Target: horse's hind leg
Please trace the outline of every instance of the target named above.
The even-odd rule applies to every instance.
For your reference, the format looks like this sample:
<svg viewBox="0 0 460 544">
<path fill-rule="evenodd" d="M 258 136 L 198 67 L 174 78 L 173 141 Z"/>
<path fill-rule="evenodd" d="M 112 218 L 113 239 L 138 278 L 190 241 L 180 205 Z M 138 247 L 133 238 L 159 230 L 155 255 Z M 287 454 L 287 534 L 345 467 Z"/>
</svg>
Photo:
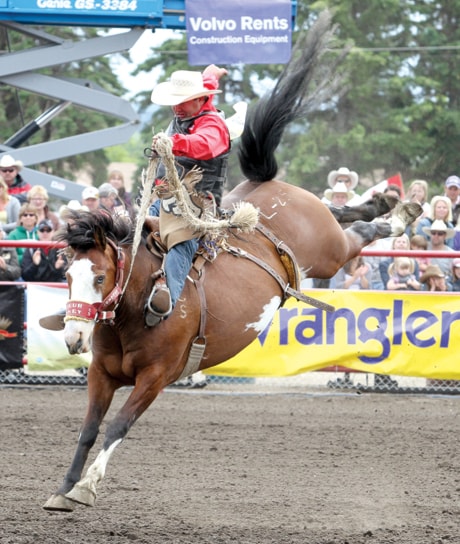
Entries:
<svg viewBox="0 0 460 544">
<path fill-rule="evenodd" d="M 398 237 L 402 235 L 410 224 L 422 213 L 422 209 L 418 203 L 398 203 L 394 209 L 389 222 L 379 221 L 369 223 L 362 221 L 357 221 L 344 231 L 351 245 L 350 248 L 351 258 L 359 253 L 361 249 L 368 245 L 375 240 L 390 237 Z"/>
<path fill-rule="evenodd" d="M 386 214 L 395 208 L 399 201 L 397 198 L 381 193 L 377 193 L 369 200 L 360 205 L 339 207 L 329 206 L 331 212 L 339 223 L 351 223 L 358 220 L 367 221 L 371 221 L 376 218 Z"/>
</svg>

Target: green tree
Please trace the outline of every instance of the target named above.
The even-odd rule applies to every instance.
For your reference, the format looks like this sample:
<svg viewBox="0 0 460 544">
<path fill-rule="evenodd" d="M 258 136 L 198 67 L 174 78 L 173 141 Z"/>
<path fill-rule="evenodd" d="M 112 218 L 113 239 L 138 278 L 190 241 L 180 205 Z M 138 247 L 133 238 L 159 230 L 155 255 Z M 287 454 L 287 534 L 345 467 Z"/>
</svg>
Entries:
<svg viewBox="0 0 460 544">
<path fill-rule="evenodd" d="M 342 52 L 345 45 L 354 44 L 342 67 L 345 74 L 342 88 L 329 102 L 312 111 L 305 120 L 288 127 L 277 153 L 281 168 L 280 177 L 321 195 L 324 191 L 328 171 L 346 165 L 371 183 L 400 172 L 407 183 L 418 176 L 429 180 L 432 193 L 438 193 L 445 178 L 452 173 L 458 173 L 457 152 L 460 129 L 459 97 L 457 91 L 460 75 L 456 69 L 459 39 L 460 1 L 442 2 L 402 0 L 320 0 L 314 3 L 299 1 L 294 42 L 298 33 L 308 28 L 323 9 L 332 9 L 336 41 L 324 59 L 326 63 Z M 240 65 L 227 67 L 230 75 L 222 80 L 223 93 L 218 98 L 218 105 L 228 116 L 232 113 L 231 104 L 242 99 L 251 102 L 270 89 L 283 67 L 270 65 Z M 158 81 L 168 78 L 175 69 L 188 69 L 185 36 L 179 33 L 177 39 L 170 40 L 154 51 L 147 61 L 138 67 L 138 71 L 159 72 Z M 167 126 L 171 115 L 167 108 L 152 109 L 152 119 L 144 133 L 147 142 L 151 139 L 152 128 L 162 130 Z M 229 187 L 234 186 L 241 178 L 235 152 L 231 160 Z M 139 103 L 141 108 L 151 107 L 149 93 L 145 93 Z"/>
</svg>

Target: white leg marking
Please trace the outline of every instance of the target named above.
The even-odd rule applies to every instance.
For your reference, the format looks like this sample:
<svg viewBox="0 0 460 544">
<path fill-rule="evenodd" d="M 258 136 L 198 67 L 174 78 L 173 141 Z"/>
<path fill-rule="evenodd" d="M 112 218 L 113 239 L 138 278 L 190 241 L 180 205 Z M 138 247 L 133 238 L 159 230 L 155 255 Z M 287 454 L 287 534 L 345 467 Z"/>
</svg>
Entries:
<svg viewBox="0 0 460 544">
<path fill-rule="evenodd" d="M 260 333 L 268 327 L 281 303 L 281 298 L 278 296 L 276 296 L 271 299 L 271 301 L 263 307 L 263 310 L 259 317 L 259 321 L 251 323 L 246 324 L 246 331 L 252 328 L 253 329 Z"/>
<path fill-rule="evenodd" d="M 405 232 L 406 227 L 406 223 L 400 218 L 402 217 L 400 217 L 396 215 L 392 216 L 390 221 L 391 227 L 391 232 L 392 236 L 398 237 Z"/>
<path fill-rule="evenodd" d="M 96 491 L 96 485 L 101 481 L 104 476 L 108 462 L 114 450 L 122 441 L 122 439 L 118 439 L 106 450 L 101 450 L 93 464 L 89 467 L 85 476 L 77 485 L 81 487 L 85 487 L 91 490 L 95 495 Z"/>
</svg>

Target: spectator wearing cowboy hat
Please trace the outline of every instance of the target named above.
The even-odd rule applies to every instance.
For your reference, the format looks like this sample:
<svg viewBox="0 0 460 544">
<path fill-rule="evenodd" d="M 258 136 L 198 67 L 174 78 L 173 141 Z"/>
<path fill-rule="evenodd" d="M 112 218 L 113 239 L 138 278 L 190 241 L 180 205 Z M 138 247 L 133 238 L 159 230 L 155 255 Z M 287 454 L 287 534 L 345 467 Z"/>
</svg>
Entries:
<svg viewBox="0 0 460 544">
<path fill-rule="evenodd" d="M 0 159 L 0 174 L 8 186 L 8 193 L 18 199 L 22 205 L 27 201 L 27 192 L 31 189 L 31 185 L 25 181 L 19 173 L 23 168 L 23 164 L 20 160 L 15 160 L 12 156 L 7 154 L 2 156 Z"/>
<path fill-rule="evenodd" d="M 331 206 L 337 208 L 342 208 L 348 204 L 355 196 L 353 189 L 349 189 L 349 185 L 352 185 L 358 182 L 358 175 L 355 171 L 351 173 L 356 175 L 356 177 L 350 178 L 348 184 L 343 181 L 338 181 L 330 188 L 325 190 L 322 200 L 326 206 Z M 330 287 L 331 283 L 331 279 L 313 278 L 313 287 L 317 289 L 326 289 Z M 329 172 L 328 183 L 330 185 L 329 181 L 335 179 Z M 334 170 L 336 174 L 339 170 Z M 348 168 L 344 169 L 349 172 Z"/>
<path fill-rule="evenodd" d="M 447 227 L 443 220 L 434 220 L 430 227 L 423 227 L 423 231 L 429 238 L 428 249 L 434 251 L 454 251 L 446 244 L 446 240 L 452 238 L 455 234 L 455 229 Z M 431 257 L 431 264 L 438 266 L 447 277 L 449 281 L 451 270 L 451 258 Z"/>
<path fill-rule="evenodd" d="M 228 165 L 228 158 L 231 146 L 229 130 L 222 115 L 212 103 L 213 95 L 221 92 L 218 88 L 219 80 L 228 71 L 211 64 L 202 73 L 183 70 L 173 72 L 169 81 L 158 84 L 152 91 L 151 99 L 154 104 L 171 107 L 174 115 L 173 119 L 165 132 L 171 140 L 173 154 L 178 165 L 179 177 L 183 178 L 193 167 L 199 167 L 202 171 L 202 178 L 193 188 L 198 192 L 209 195 L 214 199 L 216 205 L 220 206 Z M 180 296 L 195 253 L 198 247 L 198 240 L 193 233 L 182 232 L 182 237 L 167 242 L 168 248 L 163 267 L 164 276 L 157 279 L 147 301 L 145 318 L 147 326 L 154 326 L 170 314 Z M 159 198 L 152 205 L 148 213 L 153 216 L 159 216 L 161 211 L 162 217 L 172 217 L 174 210 L 161 207 L 161 202 Z M 161 163 L 155 176 L 160 180 L 166 176 L 164 167 Z"/>
<path fill-rule="evenodd" d="M 423 218 L 419 221 L 415 231 L 417 234 L 425 236 L 428 241 L 428 234 L 426 234 L 424 228 L 431 226 L 434 220 L 440 220 L 444 222 L 448 228 L 452 228 L 455 226 L 452 222 L 452 209 L 451 200 L 445 196 L 435 195 L 430 202 L 430 211 L 428 216 Z M 449 238 L 446 243 L 449 247 L 453 247 L 453 239 Z"/>
<path fill-rule="evenodd" d="M 327 199 L 329 205 L 337 207 L 342 207 L 346 205 L 355 195 L 354 191 L 348 189 L 347 185 L 343 182 L 337 182 L 332 189 L 326 189 L 324 195 L 325 199 Z"/>
<path fill-rule="evenodd" d="M 327 183 L 330 188 L 334 188 L 336 183 L 341 182 L 345 184 L 347 188 L 347 190 L 351 192 L 352 196 L 347 203 L 347 204 L 351 206 L 355 204 L 359 204 L 360 200 L 359 196 L 355 194 L 354 190 L 358 183 L 359 177 L 357 172 L 349 170 L 347 167 L 341 167 L 337 170 L 330 171 L 327 177 Z"/>
<path fill-rule="evenodd" d="M 447 291 L 448 289 L 446 276 L 438 265 L 430 264 L 420 278 L 420 282 L 425 285 L 425 290 L 430 291 Z"/>
</svg>

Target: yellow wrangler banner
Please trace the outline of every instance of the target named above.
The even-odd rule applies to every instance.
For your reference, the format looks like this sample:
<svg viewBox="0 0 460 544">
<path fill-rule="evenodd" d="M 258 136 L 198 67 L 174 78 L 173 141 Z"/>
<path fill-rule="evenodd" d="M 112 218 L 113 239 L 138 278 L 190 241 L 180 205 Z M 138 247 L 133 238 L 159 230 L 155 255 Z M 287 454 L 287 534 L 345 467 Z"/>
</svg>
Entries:
<svg viewBox="0 0 460 544">
<path fill-rule="evenodd" d="M 460 297 L 449 293 L 435 294 L 412 292 L 402 293 L 383 291 L 314 290 L 305 294 L 335 306 L 335 312 L 327 313 L 290 298 L 284 306 L 277 311 L 270 327 L 261 333 L 253 343 L 232 359 L 207 371 L 211 375 L 249 377 L 288 376 L 337 365 L 373 373 L 432 378 L 460 379 L 460 362 L 458 358 L 460 339 Z"/>
</svg>

